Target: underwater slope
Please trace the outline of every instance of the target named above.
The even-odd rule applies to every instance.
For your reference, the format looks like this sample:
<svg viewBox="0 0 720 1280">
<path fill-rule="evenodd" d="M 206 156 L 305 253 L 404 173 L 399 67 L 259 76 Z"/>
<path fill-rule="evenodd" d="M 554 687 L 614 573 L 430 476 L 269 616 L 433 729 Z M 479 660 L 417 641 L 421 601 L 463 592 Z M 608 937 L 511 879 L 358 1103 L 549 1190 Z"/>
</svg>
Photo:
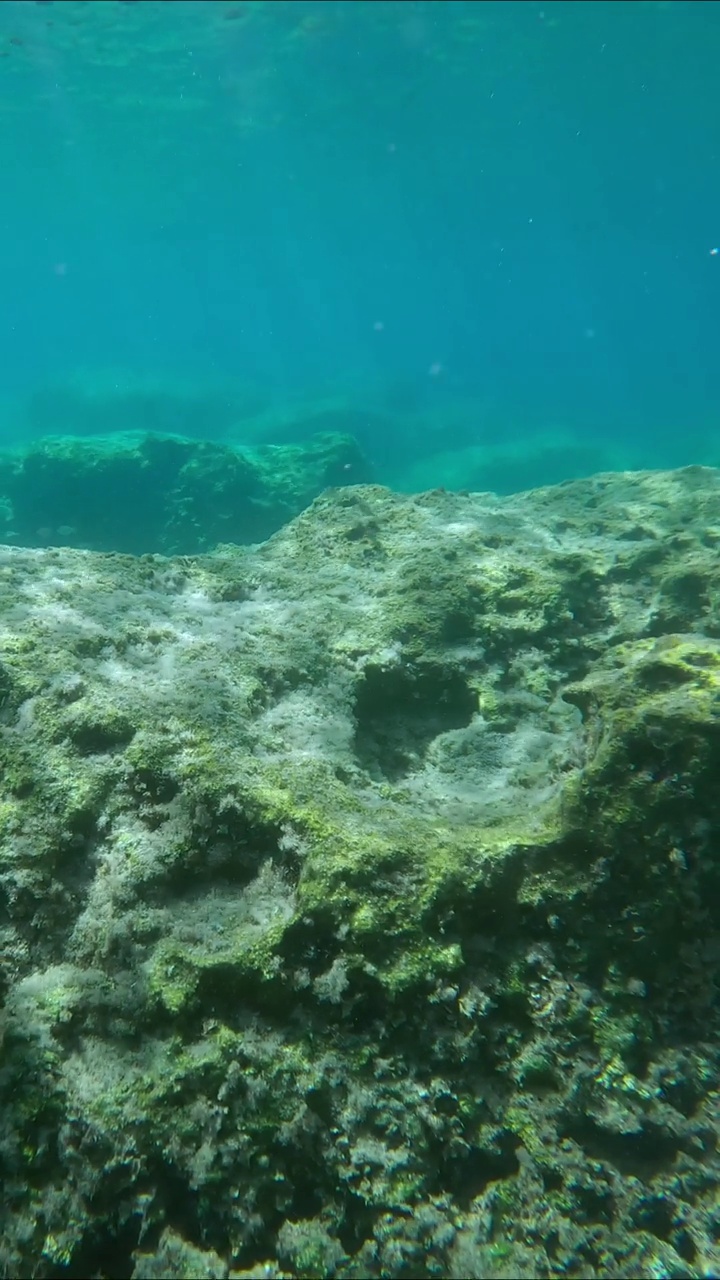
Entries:
<svg viewBox="0 0 720 1280">
<path fill-rule="evenodd" d="M 708 1276 L 720 1268 L 718 1093 L 720 657 L 720 472 L 695 467 L 676 472 L 605 475 L 509 498 L 436 492 L 407 497 L 371 486 L 329 491 L 263 546 L 180 560 L 6 547 L 0 553 L 0 920 L 2 1002 L 0 1271 L 45 1276 Z"/>
</svg>

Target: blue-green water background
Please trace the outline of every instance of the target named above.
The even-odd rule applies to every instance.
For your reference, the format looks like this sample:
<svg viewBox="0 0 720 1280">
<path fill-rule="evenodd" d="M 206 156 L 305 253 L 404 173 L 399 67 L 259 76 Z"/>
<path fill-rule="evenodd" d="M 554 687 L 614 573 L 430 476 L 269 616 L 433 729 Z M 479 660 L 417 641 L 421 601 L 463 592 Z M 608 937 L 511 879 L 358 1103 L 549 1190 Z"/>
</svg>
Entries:
<svg viewBox="0 0 720 1280">
<path fill-rule="evenodd" d="M 233 439 L 280 439 L 322 409 L 346 410 L 381 479 L 402 487 L 520 488 L 605 467 L 648 467 L 720 461 L 718 368 L 720 244 L 720 8 L 715 2 L 424 2 L 306 0 L 43 3 L 5 1 L 0 8 L 1 337 L 0 442 L 53 430 L 90 431 L 150 426 Z"/>
</svg>

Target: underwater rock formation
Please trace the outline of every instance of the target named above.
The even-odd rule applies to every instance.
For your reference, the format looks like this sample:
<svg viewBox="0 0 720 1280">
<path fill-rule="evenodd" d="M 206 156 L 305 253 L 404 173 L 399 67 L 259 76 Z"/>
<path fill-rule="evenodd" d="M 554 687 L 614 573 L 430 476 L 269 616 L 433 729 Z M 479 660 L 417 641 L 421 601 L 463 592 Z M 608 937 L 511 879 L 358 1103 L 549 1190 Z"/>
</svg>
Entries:
<svg viewBox="0 0 720 1280">
<path fill-rule="evenodd" d="M 263 541 L 300 512 L 328 485 L 367 482 L 372 478 L 368 465 L 351 437 L 331 433 L 319 434 L 301 444 L 266 445 L 249 448 L 170 435 L 131 432 L 87 439 L 76 436 L 49 437 L 17 451 L 0 452 L 0 539 L 26 546 L 72 546 L 90 550 L 177 555 L 202 553 L 227 540 L 244 544 Z"/>
<path fill-rule="evenodd" d="M 604 476 L 508 498 L 435 492 L 408 497 L 370 486 L 330 491 L 262 546 L 181 560 L 4 547 L 0 559 L 0 989 L 2 993 L 0 1270 L 5 1274 L 56 1276 L 318 1277 L 707 1276 L 720 1269 L 718 821 L 720 817 L 720 472 L 695 467 L 676 472 Z"/>
</svg>

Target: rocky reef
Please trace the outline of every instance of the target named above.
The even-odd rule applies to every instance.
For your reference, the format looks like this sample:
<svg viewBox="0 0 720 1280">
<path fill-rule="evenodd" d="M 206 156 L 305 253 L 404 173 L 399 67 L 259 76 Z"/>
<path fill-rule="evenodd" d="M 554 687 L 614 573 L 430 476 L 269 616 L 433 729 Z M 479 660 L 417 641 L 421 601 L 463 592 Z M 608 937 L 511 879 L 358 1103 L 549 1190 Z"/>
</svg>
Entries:
<svg viewBox="0 0 720 1280">
<path fill-rule="evenodd" d="M 330 490 L 262 546 L 177 558 L 7 547 L 0 553 L 0 985 L 2 998 L 0 1274 L 45 1277 L 706 1277 L 720 1271 L 719 1043 L 720 909 L 720 472 L 694 467 L 675 472 L 606 475 L 508 498 L 435 492 L 405 497 L 370 485 Z"/>
<path fill-rule="evenodd" d="M 211 551 L 219 542 L 252 543 L 265 540 L 306 507 L 328 485 L 366 482 L 374 478 L 354 439 L 340 433 L 320 432 L 303 442 L 242 447 L 227 443 L 140 431 L 85 438 L 77 435 L 52 436 L 0 452 L 0 540 L 29 547 L 53 545 L 138 554 L 184 555 Z"/>
</svg>

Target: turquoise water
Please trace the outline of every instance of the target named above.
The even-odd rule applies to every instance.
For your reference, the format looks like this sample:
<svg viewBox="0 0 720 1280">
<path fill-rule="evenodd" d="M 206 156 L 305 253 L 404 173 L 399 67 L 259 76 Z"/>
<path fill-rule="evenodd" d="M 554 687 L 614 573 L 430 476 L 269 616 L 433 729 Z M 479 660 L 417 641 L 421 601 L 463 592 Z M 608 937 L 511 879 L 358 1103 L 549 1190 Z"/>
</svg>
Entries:
<svg viewBox="0 0 720 1280">
<path fill-rule="evenodd" d="M 718 360 L 720 273 L 720 6 L 716 3 L 436 0 L 1 0 L 0 34 L 0 1279 L 377 1280 L 720 1278 L 720 859 L 720 589 L 720 470 L 619 476 L 499 501 L 467 490 L 511 493 L 594 473 L 720 463 Z"/>
<path fill-rule="evenodd" d="M 242 443 L 306 438 L 319 412 L 344 416 L 379 480 L 406 490 L 437 485 L 510 490 L 602 469 L 720 461 L 717 361 L 720 276 L 720 95 L 717 91 L 718 3 L 486 2 L 192 2 L 4 2 L 0 7 L 0 162 L 2 170 L 0 444 L 48 435 L 156 429 Z"/>
</svg>

